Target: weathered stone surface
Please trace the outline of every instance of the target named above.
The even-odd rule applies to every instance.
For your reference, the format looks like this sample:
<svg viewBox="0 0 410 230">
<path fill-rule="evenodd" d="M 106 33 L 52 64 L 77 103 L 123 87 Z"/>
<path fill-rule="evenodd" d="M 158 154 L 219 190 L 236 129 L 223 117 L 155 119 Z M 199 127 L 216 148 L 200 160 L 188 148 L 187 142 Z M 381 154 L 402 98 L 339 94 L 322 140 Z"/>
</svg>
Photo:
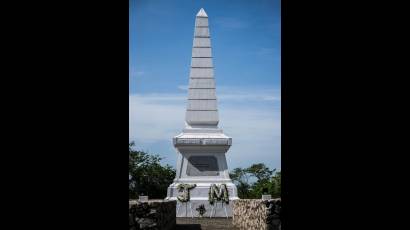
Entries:
<svg viewBox="0 0 410 230">
<path fill-rule="evenodd" d="M 129 202 L 129 229 L 152 229 L 165 230 L 174 229 L 176 224 L 176 201 L 152 200 L 147 201 L 149 202 L 141 202 L 133 200 Z"/>
<path fill-rule="evenodd" d="M 233 225 L 238 228 L 242 229 L 251 230 L 279 230 L 281 225 L 280 218 L 281 208 L 280 199 L 263 200 L 259 199 L 241 199 L 233 201 Z"/>
</svg>

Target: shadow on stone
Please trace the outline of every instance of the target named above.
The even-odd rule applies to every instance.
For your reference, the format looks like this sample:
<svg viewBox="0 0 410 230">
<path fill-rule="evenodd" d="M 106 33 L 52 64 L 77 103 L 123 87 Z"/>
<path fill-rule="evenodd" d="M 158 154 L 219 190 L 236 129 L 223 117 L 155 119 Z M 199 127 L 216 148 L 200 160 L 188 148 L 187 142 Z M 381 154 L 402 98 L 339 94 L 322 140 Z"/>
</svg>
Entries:
<svg viewBox="0 0 410 230">
<path fill-rule="evenodd" d="M 177 225 L 176 229 L 191 229 L 210 230 L 236 230 L 238 229 L 234 227 L 232 223 L 232 218 L 211 218 L 207 217 L 209 218 L 177 218 L 176 223 L 177 221 Z"/>
<path fill-rule="evenodd" d="M 176 229 L 177 230 L 202 230 L 201 225 L 199 224 L 177 224 Z"/>
</svg>

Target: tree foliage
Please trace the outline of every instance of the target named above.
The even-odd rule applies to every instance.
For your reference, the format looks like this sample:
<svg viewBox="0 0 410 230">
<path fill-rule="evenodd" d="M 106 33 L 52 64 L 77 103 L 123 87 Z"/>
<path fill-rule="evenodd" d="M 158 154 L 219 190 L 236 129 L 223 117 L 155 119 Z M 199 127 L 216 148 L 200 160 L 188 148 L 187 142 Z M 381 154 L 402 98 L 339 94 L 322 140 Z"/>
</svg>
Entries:
<svg viewBox="0 0 410 230">
<path fill-rule="evenodd" d="M 277 172 L 276 169 L 270 170 L 267 166 L 262 163 L 254 164 L 247 168 L 236 168 L 231 171 L 230 176 L 231 178 L 237 186 L 238 192 L 238 196 L 243 199 L 260 199 L 263 194 L 270 194 L 274 198 L 280 197 L 281 193 L 281 172 Z"/>
<path fill-rule="evenodd" d="M 167 187 L 172 183 L 175 176 L 175 171 L 170 165 L 162 166 L 159 162 L 163 159 L 157 155 L 151 155 L 145 152 L 141 151 L 134 150 L 133 147 L 135 146 L 134 142 L 129 144 L 129 199 L 135 199 L 142 194 L 147 195 L 151 198 L 158 199 L 162 199 L 166 197 Z"/>
</svg>

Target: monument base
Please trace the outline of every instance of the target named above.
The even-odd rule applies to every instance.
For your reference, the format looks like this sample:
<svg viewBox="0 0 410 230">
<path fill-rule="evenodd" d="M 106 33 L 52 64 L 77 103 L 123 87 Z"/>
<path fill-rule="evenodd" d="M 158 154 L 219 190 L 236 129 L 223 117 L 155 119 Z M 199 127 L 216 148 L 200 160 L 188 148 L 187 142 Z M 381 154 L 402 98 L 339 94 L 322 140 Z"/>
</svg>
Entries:
<svg viewBox="0 0 410 230">
<path fill-rule="evenodd" d="M 190 201 L 185 203 L 180 203 L 177 199 L 179 192 L 177 188 L 178 183 L 171 184 L 168 188 L 167 200 L 177 200 L 177 212 L 176 217 L 199 217 L 199 213 L 196 209 L 203 204 L 206 211 L 203 216 L 209 218 L 212 213 L 212 217 L 233 217 L 232 206 L 232 201 L 239 199 L 236 186 L 231 182 L 224 183 L 227 185 L 229 197 L 229 205 L 224 202 L 216 202 L 212 205 L 209 204 L 209 190 L 212 183 L 196 183 L 196 187 L 190 190 Z M 219 185 L 221 183 L 214 183 Z M 192 210 L 192 216 L 191 213 L 191 208 Z"/>
</svg>

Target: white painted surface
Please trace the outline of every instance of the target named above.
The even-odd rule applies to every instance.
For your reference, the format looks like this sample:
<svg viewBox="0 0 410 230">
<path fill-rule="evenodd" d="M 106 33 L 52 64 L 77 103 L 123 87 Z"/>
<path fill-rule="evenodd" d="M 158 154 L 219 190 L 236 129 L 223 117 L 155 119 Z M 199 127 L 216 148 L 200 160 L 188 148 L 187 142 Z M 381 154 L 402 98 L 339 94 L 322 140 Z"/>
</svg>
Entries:
<svg viewBox="0 0 410 230">
<path fill-rule="evenodd" d="M 212 58 L 207 57 L 205 58 L 192 58 L 191 62 L 191 66 L 194 67 L 213 67 Z"/>
<path fill-rule="evenodd" d="M 217 109 L 217 105 L 214 76 L 213 68 L 191 68 L 189 84 L 187 108 L 185 120 L 186 126 L 182 133 L 173 138 L 173 143 L 177 153 L 176 177 L 173 184 L 169 186 L 166 199 L 175 200 L 179 193 L 177 186 L 181 183 L 196 184 L 197 186 L 190 190 L 191 204 L 196 214 L 195 208 L 202 204 L 206 206 L 208 215 L 212 208 L 209 204 L 208 199 L 208 195 L 211 184 L 220 184 L 225 183 L 227 186 L 230 200 L 239 199 L 237 195 L 237 189 L 230 178 L 226 158 L 226 154 L 232 144 L 232 139 L 224 134 L 222 130 L 218 128 L 219 118 Z M 210 38 L 195 38 L 193 43 L 191 67 L 213 67 Z M 208 18 L 200 18 L 207 17 L 206 12 L 202 9 L 198 12 L 195 24 L 195 36 L 209 36 L 209 28 L 197 26 L 208 26 Z M 190 156 L 210 156 L 215 157 L 217 164 L 217 173 L 205 173 L 207 171 L 213 170 L 206 166 L 207 161 L 193 163 L 189 162 Z M 228 205 L 223 208 L 218 208 L 214 217 L 225 217 L 224 208 L 226 207 L 228 216 L 232 216 L 232 212 L 231 205 Z M 203 173 L 193 174 L 197 176 L 188 176 L 187 169 L 189 164 L 192 166 L 198 163 L 196 171 L 202 167 Z M 210 48 L 194 48 L 195 46 L 208 47 Z M 184 211 L 183 214 L 177 214 L 177 216 L 184 216 Z M 200 176 L 205 174 L 210 176 Z"/>
<path fill-rule="evenodd" d="M 211 42 L 209 38 L 194 38 L 193 45 L 193 47 L 209 47 L 211 46 Z"/>
<path fill-rule="evenodd" d="M 212 57 L 211 48 L 193 48 L 192 51 L 192 57 Z"/>
<path fill-rule="evenodd" d="M 202 26 L 200 27 L 204 26 L 208 26 L 208 18 L 196 18 L 195 25 L 196 26 Z"/>
<path fill-rule="evenodd" d="M 190 79 L 189 82 L 189 88 L 215 88 L 215 83 L 213 79 Z"/>
<path fill-rule="evenodd" d="M 215 89 L 189 89 L 188 95 L 188 99 L 216 99 L 216 96 Z"/>
<path fill-rule="evenodd" d="M 210 35 L 209 28 L 207 27 L 196 27 L 195 30 L 195 36 L 202 37 L 210 37 Z"/>
<path fill-rule="evenodd" d="M 199 17 L 208 17 L 208 16 L 203 8 L 201 8 L 197 14 L 196 16 Z"/>
<path fill-rule="evenodd" d="M 219 117 L 217 111 L 186 111 L 186 122 L 191 125 L 198 125 L 202 124 L 213 125 L 217 125 L 219 121 Z"/>
<path fill-rule="evenodd" d="M 189 100 L 187 109 L 192 110 L 216 110 L 217 108 L 217 101 L 215 100 Z"/>
<path fill-rule="evenodd" d="M 209 79 L 214 77 L 214 72 L 212 68 L 191 68 L 190 73 L 190 78 L 204 78 Z M 214 81 L 213 78 L 212 81 Z"/>
</svg>

